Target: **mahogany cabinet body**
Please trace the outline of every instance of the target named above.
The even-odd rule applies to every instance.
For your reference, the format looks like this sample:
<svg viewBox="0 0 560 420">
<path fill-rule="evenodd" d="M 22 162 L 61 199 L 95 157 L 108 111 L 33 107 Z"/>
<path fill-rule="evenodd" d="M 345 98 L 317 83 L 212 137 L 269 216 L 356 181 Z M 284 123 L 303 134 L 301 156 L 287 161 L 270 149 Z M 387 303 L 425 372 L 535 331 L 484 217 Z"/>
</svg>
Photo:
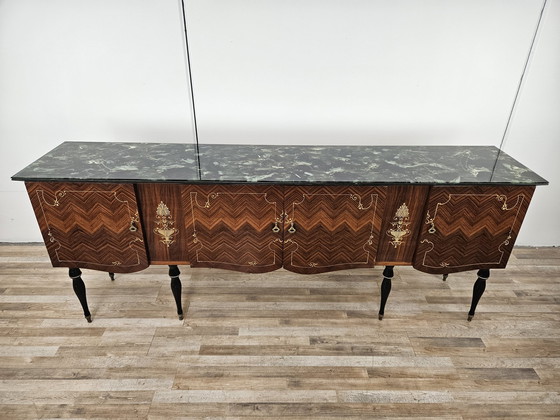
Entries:
<svg viewBox="0 0 560 420">
<path fill-rule="evenodd" d="M 122 183 L 27 181 L 26 186 L 53 266 L 86 268 L 119 273 L 139 271 L 153 264 L 189 264 L 193 267 L 214 267 L 247 272 L 265 272 L 283 268 L 294 272 L 307 274 L 380 265 L 412 265 L 420 271 L 443 274 L 467 270 L 505 268 L 533 193 L 535 185 L 424 185 L 420 184 L 370 185 L 314 185 L 229 183 Z"/>
</svg>

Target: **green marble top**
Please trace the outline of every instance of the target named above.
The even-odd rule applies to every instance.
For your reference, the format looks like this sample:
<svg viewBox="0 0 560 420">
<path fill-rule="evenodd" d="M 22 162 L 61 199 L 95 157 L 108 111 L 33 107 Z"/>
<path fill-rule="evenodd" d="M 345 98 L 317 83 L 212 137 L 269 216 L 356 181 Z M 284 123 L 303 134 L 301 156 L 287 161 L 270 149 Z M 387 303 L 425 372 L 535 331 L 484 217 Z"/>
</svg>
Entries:
<svg viewBox="0 0 560 420">
<path fill-rule="evenodd" d="M 544 185 L 547 181 L 496 147 L 490 146 L 309 146 L 206 144 L 201 145 L 168 143 L 72 142 L 64 142 L 13 176 L 12 180 L 25 181 L 125 182 L 226 183 L 236 182 L 259 183 L 311 184 L 318 183 L 351 184 L 478 184 Z"/>
</svg>

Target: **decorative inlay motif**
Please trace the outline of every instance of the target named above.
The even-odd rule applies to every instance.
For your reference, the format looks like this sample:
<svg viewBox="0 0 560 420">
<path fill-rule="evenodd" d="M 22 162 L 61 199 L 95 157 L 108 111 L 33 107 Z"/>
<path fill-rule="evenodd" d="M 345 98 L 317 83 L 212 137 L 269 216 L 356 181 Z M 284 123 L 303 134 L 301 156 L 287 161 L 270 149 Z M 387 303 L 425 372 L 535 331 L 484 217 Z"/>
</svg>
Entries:
<svg viewBox="0 0 560 420">
<path fill-rule="evenodd" d="M 214 200 L 221 194 L 217 193 L 210 193 L 212 194 L 208 195 L 207 200 L 203 207 L 206 208 L 210 208 L 210 201 L 211 199 Z"/>
<path fill-rule="evenodd" d="M 352 200 L 357 201 L 358 203 L 358 209 L 363 210 L 365 209 L 362 204 L 361 201 L 361 197 L 359 195 L 355 194 L 351 194 L 350 196 Z"/>
<path fill-rule="evenodd" d="M 172 226 L 176 223 L 172 218 L 169 208 L 161 201 L 158 206 L 156 210 L 156 228 L 154 228 L 154 232 L 161 237 L 161 242 L 165 244 L 167 247 L 176 241 L 172 237 L 179 231 Z"/>
<path fill-rule="evenodd" d="M 66 194 L 66 191 L 57 191 L 55 195 L 55 199 L 53 205 L 54 206 L 58 206 L 60 205 L 59 198 L 63 198 Z"/>
<path fill-rule="evenodd" d="M 403 238 L 409 235 L 411 231 L 407 228 L 410 224 L 409 219 L 409 210 L 405 202 L 397 210 L 393 218 L 393 222 L 391 222 L 391 228 L 387 231 L 387 235 L 391 236 L 393 240 L 389 242 L 396 248 L 403 243 Z"/>
<path fill-rule="evenodd" d="M 498 201 L 503 202 L 501 209 L 505 211 L 514 209 L 516 207 L 519 202 L 519 196 L 516 204 L 512 207 L 508 207 L 507 198 L 504 194 L 500 195 L 496 194 L 496 197 Z"/>
</svg>

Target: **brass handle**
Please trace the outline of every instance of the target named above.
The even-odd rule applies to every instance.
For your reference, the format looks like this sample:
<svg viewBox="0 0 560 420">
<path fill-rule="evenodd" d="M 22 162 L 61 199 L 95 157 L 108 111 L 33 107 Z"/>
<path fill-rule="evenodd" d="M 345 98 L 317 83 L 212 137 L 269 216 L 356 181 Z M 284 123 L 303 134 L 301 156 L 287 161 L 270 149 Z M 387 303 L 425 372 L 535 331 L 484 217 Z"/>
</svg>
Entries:
<svg viewBox="0 0 560 420">
<path fill-rule="evenodd" d="M 138 230 L 136 226 L 135 226 L 133 221 L 130 222 L 129 231 L 132 232 L 136 232 Z"/>
<path fill-rule="evenodd" d="M 276 233 L 280 232 L 280 229 L 277 222 L 276 221 L 272 229 L 273 232 Z"/>
<path fill-rule="evenodd" d="M 295 223 L 291 222 L 291 225 L 289 229 L 288 230 L 289 233 L 293 233 L 297 231 L 296 230 L 294 226 L 294 224 Z"/>
</svg>

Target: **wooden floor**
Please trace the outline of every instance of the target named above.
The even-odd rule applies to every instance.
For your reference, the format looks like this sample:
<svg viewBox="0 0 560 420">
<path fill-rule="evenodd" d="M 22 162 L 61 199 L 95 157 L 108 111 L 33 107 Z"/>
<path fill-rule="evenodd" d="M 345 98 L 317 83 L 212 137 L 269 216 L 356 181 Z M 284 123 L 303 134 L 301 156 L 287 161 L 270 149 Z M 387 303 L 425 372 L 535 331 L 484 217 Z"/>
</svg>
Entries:
<svg viewBox="0 0 560 420">
<path fill-rule="evenodd" d="M 181 267 L 185 321 L 176 319 L 166 266 L 153 267 L 136 274 L 118 275 L 112 283 L 107 274 L 83 269 L 93 323 L 85 322 L 65 269 L 52 269 L 42 245 L 0 245 L 0 418 L 135 418 L 139 419 L 206 418 L 364 418 L 423 418 L 458 419 L 511 418 L 537 419 L 560 416 L 560 248 L 533 249 L 516 248 L 507 269 L 493 271 L 473 322 L 466 322 L 475 272 L 450 275 L 446 283 L 438 276 L 424 274 L 407 267 L 397 268 L 383 322 L 377 319 L 382 268 L 305 276 L 282 271 L 249 275 L 219 270 Z"/>
</svg>

